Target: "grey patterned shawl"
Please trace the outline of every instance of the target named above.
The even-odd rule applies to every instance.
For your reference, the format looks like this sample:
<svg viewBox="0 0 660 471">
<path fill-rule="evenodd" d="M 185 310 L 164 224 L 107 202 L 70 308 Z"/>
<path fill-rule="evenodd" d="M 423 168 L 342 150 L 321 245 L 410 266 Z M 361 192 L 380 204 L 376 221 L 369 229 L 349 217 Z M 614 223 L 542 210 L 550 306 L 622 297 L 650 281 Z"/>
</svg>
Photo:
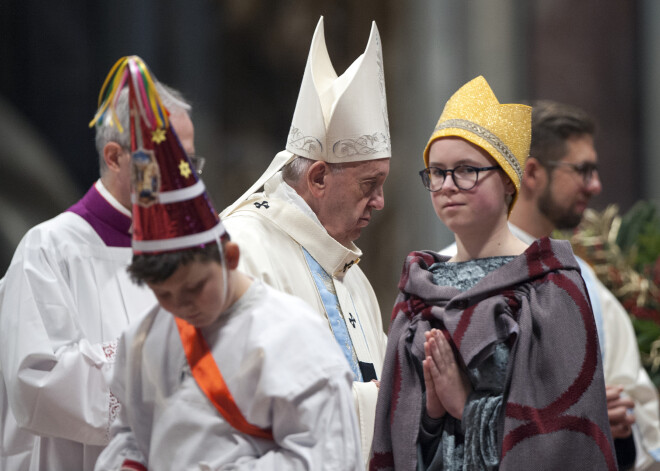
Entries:
<svg viewBox="0 0 660 471">
<path fill-rule="evenodd" d="M 454 288 L 435 286 L 428 268 L 435 262 L 448 259 L 433 252 L 413 252 L 407 257 L 399 284 L 400 294 L 394 307 L 378 400 L 370 470 L 415 470 L 417 465 L 417 439 L 422 408 L 423 381 L 415 365 L 423 359 L 424 332 L 434 327 L 446 330 L 455 349 L 468 367 L 475 367 L 488 356 L 496 343 L 509 342 L 511 351 L 504 394 L 505 404 L 501 425 L 501 470 L 542 469 L 563 471 L 592 469 L 615 470 L 616 464 L 607 416 L 604 382 L 596 329 L 588 297 L 569 243 L 545 238 L 534 242 L 525 252 L 501 268 L 487 275 L 471 289 L 461 292 Z"/>
</svg>

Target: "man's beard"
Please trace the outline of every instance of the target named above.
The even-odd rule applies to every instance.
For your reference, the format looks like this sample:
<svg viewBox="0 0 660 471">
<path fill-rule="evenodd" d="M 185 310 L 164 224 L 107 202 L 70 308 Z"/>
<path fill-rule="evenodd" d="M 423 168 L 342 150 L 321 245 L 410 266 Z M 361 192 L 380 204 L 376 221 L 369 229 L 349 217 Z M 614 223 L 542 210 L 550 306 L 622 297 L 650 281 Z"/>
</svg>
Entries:
<svg viewBox="0 0 660 471">
<path fill-rule="evenodd" d="M 548 185 L 538 201 L 538 207 L 541 213 L 549 219 L 554 225 L 556 229 L 563 230 L 573 229 L 579 225 L 582 219 L 582 213 L 578 214 L 572 211 L 571 208 L 565 209 L 558 207 L 554 200 L 550 191 L 550 185 Z"/>
</svg>

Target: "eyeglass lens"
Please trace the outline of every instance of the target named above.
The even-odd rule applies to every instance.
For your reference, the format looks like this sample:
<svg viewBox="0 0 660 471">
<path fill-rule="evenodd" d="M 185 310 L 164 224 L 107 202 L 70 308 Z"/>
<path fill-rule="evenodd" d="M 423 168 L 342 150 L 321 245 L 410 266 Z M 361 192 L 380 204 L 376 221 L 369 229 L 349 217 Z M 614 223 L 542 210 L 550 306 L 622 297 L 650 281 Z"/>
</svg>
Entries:
<svg viewBox="0 0 660 471">
<path fill-rule="evenodd" d="M 568 162 L 554 162 L 548 162 L 547 165 L 554 168 L 561 167 L 568 167 L 578 174 L 582 178 L 585 185 L 590 183 L 594 175 L 594 172 L 597 172 L 598 168 L 596 164 L 589 162 L 585 162 L 580 164 L 576 164 Z"/>
<path fill-rule="evenodd" d="M 478 180 L 479 168 L 463 165 L 453 168 L 444 170 L 434 167 L 430 167 L 421 171 L 424 186 L 431 191 L 439 191 L 444 184 L 448 173 L 450 174 L 456 187 L 462 190 L 468 190 L 473 188 L 476 184 Z"/>
</svg>

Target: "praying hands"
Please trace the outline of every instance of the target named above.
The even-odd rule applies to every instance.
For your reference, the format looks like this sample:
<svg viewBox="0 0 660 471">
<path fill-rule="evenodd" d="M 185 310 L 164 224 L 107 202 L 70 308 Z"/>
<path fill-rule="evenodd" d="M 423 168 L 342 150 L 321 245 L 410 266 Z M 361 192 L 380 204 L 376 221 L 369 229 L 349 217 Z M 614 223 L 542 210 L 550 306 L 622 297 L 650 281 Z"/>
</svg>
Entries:
<svg viewBox="0 0 660 471">
<path fill-rule="evenodd" d="M 425 333 L 426 341 L 424 345 L 425 357 L 423 363 L 424 379 L 426 387 L 426 409 L 430 418 L 439 418 L 448 413 L 457 419 L 461 420 L 465 404 L 472 389 L 471 385 L 465 373 L 457 363 L 451 347 L 441 331 L 437 329 L 433 329 Z"/>
</svg>

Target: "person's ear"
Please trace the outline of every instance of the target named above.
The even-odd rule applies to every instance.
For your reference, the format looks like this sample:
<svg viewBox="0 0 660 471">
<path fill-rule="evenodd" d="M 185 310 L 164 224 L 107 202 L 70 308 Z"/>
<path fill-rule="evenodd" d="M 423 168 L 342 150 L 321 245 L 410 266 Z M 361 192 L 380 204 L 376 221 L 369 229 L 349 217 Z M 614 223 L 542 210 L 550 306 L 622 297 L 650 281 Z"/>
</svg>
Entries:
<svg viewBox="0 0 660 471">
<path fill-rule="evenodd" d="M 505 184 L 505 194 L 508 196 L 512 196 L 515 194 L 516 190 L 515 186 L 512 180 L 508 178 L 507 177 Z"/>
<path fill-rule="evenodd" d="M 544 188 L 548 179 L 547 170 L 535 157 L 529 157 L 526 162 L 523 177 L 521 184 L 522 188 L 530 192 L 536 193 L 540 189 Z"/>
<path fill-rule="evenodd" d="M 108 142 L 103 148 L 103 154 L 104 160 L 108 169 L 115 172 L 119 172 L 120 167 L 119 157 L 123 154 L 124 150 L 118 143 L 114 142 Z"/>
<path fill-rule="evenodd" d="M 327 178 L 330 173 L 330 169 L 327 163 L 321 160 L 314 162 L 309 168 L 305 175 L 307 186 L 311 194 L 316 198 L 321 197 L 325 191 L 327 186 Z"/>
<path fill-rule="evenodd" d="M 224 262 L 228 270 L 234 270 L 237 268 L 240 258 L 240 251 L 239 247 L 236 243 L 231 241 L 227 241 L 224 245 L 223 249 L 224 255 Z"/>
</svg>

